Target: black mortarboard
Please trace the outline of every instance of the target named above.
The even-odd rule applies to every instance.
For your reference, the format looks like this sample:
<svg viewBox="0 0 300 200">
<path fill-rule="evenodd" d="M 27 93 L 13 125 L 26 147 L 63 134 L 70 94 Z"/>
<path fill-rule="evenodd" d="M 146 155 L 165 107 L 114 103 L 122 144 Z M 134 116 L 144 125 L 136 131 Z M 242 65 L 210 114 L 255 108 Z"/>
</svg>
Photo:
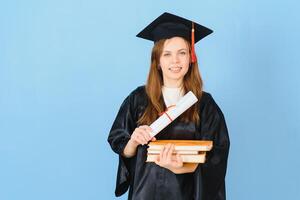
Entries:
<svg viewBox="0 0 300 200">
<path fill-rule="evenodd" d="M 192 62 L 196 62 L 196 56 L 194 50 L 194 43 L 196 43 L 200 40 L 213 32 L 212 30 L 199 24 L 192 21 L 172 14 L 165 12 L 157 18 L 141 31 L 137 36 L 138 37 L 156 42 L 161 39 L 166 39 L 177 36 L 182 37 L 186 39 L 191 42 L 192 48 Z"/>
</svg>

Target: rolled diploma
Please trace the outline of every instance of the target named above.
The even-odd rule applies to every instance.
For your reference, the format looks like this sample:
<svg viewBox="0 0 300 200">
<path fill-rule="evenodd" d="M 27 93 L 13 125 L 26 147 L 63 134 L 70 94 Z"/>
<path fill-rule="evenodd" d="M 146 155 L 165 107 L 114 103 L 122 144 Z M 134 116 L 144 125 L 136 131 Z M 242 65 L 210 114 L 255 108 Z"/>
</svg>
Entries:
<svg viewBox="0 0 300 200">
<path fill-rule="evenodd" d="M 172 122 L 168 117 L 169 115 L 172 120 L 174 120 L 179 116 L 185 111 L 198 101 L 197 97 L 190 91 L 187 94 L 182 97 L 172 109 L 168 110 L 150 125 L 150 127 L 152 130 L 151 135 L 152 137 L 159 133 L 159 132 Z"/>
</svg>

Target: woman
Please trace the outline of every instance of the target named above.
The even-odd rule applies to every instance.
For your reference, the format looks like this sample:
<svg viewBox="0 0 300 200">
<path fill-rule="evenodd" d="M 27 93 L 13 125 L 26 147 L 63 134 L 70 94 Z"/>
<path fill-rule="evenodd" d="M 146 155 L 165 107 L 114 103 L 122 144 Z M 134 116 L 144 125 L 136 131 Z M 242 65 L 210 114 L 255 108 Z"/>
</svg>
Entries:
<svg viewBox="0 0 300 200">
<path fill-rule="evenodd" d="M 175 15 L 164 13 L 155 20 L 136 36 L 156 42 L 152 50 L 150 71 L 146 85 L 137 88 L 125 99 L 119 111 L 109 134 L 108 141 L 113 149 L 119 156 L 119 163 L 115 196 L 123 195 L 129 188 L 128 199 L 172 199 L 189 200 L 193 199 L 202 200 L 216 200 L 225 199 L 225 178 L 229 146 L 229 138 L 223 114 L 209 93 L 202 91 L 202 83 L 193 44 L 213 32 L 210 29 Z M 156 139 L 197 140 L 212 140 L 214 145 L 212 150 L 208 153 L 204 164 L 191 164 L 183 163 L 181 158 L 178 154 L 175 159 L 170 159 L 175 146 L 169 144 L 161 151 L 158 159 L 153 163 L 145 162 L 147 155 L 147 143 Z M 180 116 L 153 138 L 149 135 L 152 129 L 148 126 L 154 121 L 170 106 L 174 105 L 187 91 L 192 91 L 197 97 L 199 101 Z"/>
</svg>

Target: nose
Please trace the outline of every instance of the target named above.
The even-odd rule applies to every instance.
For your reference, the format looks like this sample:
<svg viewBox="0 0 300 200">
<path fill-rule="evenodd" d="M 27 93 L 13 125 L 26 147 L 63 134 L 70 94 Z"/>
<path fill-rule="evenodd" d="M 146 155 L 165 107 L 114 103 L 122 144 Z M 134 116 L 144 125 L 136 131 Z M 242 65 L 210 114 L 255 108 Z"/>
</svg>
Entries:
<svg viewBox="0 0 300 200">
<path fill-rule="evenodd" d="M 179 62 L 179 58 L 177 54 L 174 54 L 172 57 L 172 63 L 178 63 Z"/>
</svg>

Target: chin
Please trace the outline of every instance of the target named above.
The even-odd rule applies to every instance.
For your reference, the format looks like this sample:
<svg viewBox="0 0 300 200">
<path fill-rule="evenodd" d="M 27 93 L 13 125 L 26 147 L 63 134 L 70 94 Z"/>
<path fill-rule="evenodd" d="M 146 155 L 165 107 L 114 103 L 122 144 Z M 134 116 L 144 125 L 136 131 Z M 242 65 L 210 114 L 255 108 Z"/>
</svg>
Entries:
<svg viewBox="0 0 300 200">
<path fill-rule="evenodd" d="M 167 78 L 171 80 L 173 81 L 176 81 L 183 80 L 184 76 L 171 76 Z"/>
<path fill-rule="evenodd" d="M 178 79 L 182 79 L 183 78 L 185 74 L 179 73 L 181 74 L 172 74 L 168 77 L 171 79 L 178 80 Z"/>
</svg>

